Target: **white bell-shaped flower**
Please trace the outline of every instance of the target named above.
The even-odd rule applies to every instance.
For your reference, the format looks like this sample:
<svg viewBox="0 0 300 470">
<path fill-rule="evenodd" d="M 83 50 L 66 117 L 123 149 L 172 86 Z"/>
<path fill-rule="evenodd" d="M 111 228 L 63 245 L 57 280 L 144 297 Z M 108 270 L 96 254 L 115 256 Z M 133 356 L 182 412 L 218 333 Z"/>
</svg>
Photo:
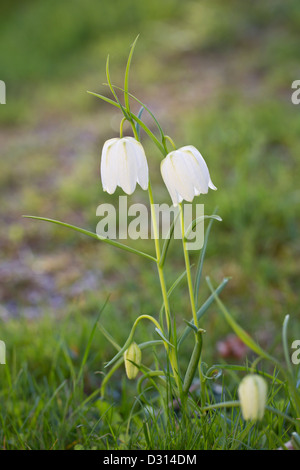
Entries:
<svg viewBox="0 0 300 470">
<path fill-rule="evenodd" d="M 207 193 L 209 188 L 215 190 L 217 189 L 212 182 L 210 176 L 208 168 L 204 159 L 198 150 L 193 146 L 189 145 L 169 153 L 161 163 L 161 173 L 166 186 L 170 194 L 174 207 L 184 200 L 191 202 L 195 196 Z"/>
<path fill-rule="evenodd" d="M 118 186 L 122 188 L 124 192 L 130 195 L 134 192 L 137 183 L 145 190 L 148 188 L 149 176 L 147 160 L 143 147 L 139 142 L 131 136 L 120 138 L 113 138 L 105 142 L 102 152 L 101 163 L 101 178 L 104 191 L 113 194 Z"/>
</svg>

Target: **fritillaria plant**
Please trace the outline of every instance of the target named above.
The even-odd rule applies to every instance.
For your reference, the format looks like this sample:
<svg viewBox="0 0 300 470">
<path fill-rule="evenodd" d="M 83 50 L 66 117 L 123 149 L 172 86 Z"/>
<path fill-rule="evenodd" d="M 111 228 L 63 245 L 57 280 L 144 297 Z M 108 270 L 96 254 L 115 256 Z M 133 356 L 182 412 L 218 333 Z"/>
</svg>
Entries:
<svg viewBox="0 0 300 470">
<path fill-rule="evenodd" d="M 112 99 L 98 93 L 88 92 L 119 109 L 122 114 L 119 137 L 110 138 L 103 145 L 100 170 L 103 190 L 112 195 L 119 186 L 126 194 L 131 195 L 136 189 L 138 184 L 142 190 L 148 191 L 155 248 L 155 256 L 114 240 L 69 224 L 44 217 L 26 216 L 32 218 L 51 222 L 72 229 L 118 248 L 147 259 L 151 263 L 156 263 L 162 298 L 162 304 L 160 315 L 141 315 L 136 318 L 125 343 L 105 366 L 107 372 L 102 381 L 101 392 L 105 394 L 107 383 L 118 368 L 123 365 L 128 378 L 137 381 L 139 396 L 143 398 L 143 382 L 148 379 L 155 387 L 155 381 L 159 380 L 161 390 L 167 390 L 171 383 L 172 395 L 178 397 L 183 408 L 188 403 L 192 383 L 198 371 L 200 387 L 200 408 L 203 414 L 211 409 L 238 406 L 242 405 L 246 418 L 256 414 L 249 411 L 251 406 L 256 409 L 260 403 L 259 418 L 262 418 L 266 401 L 264 381 L 258 379 L 253 386 L 253 390 L 258 385 L 264 398 L 253 403 L 249 403 L 249 387 L 243 383 L 240 389 L 241 401 L 225 402 L 218 404 L 209 404 L 206 383 L 220 372 L 221 366 L 206 369 L 201 360 L 203 329 L 199 328 L 199 321 L 212 303 L 216 301 L 226 321 L 243 342 L 258 355 L 258 360 L 262 358 L 273 361 L 285 376 L 291 390 L 293 408 L 300 413 L 300 399 L 294 384 L 291 371 L 286 372 L 279 362 L 263 350 L 236 322 L 219 299 L 219 295 L 229 280 L 225 278 L 215 290 L 208 277 L 207 283 L 211 291 L 210 297 L 199 308 L 198 301 L 198 293 L 208 236 L 213 219 L 222 220 L 215 214 L 196 218 L 188 229 L 185 225 L 183 200 L 190 203 L 199 195 L 207 194 L 209 189 L 216 190 L 211 178 L 208 167 L 201 153 L 192 145 L 187 145 L 177 149 L 172 138 L 165 134 L 156 117 L 144 103 L 129 92 L 129 72 L 137 38 L 131 47 L 127 63 L 123 89 L 112 84 L 109 71 L 109 57 L 106 64 L 107 85 L 113 95 Z M 162 179 L 169 193 L 173 206 L 178 205 L 185 270 L 170 287 L 167 287 L 164 267 L 176 220 L 171 224 L 169 236 L 162 241 L 159 237 L 159 229 L 146 154 L 141 142 L 141 129 L 148 136 L 162 156 L 160 168 Z M 186 327 L 180 334 L 170 307 L 169 297 L 173 291 L 184 278 L 187 282 L 190 302 L 190 320 L 185 319 Z M 189 230 L 205 218 L 210 218 L 199 260 L 194 280 L 193 280 L 187 244 Z M 164 370 L 148 369 L 142 362 L 142 351 L 147 348 L 161 347 L 165 349 L 167 362 Z M 135 332 L 139 323 L 144 320 L 150 321 L 158 338 L 139 344 L 135 343 Z M 182 345 L 186 338 L 193 336 L 194 345 L 188 365 L 183 372 L 180 359 Z M 145 123 L 142 118 L 143 112 L 147 112 L 153 120 L 158 132 L 158 137 Z M 133 136 L 123 136 L 124 123 L 130 124 Z M 131 99 L 141 106 L 138 114 L 132 112 L 130 104 Z M 115 342 L 103 326 L 99 325 L 100 329 L 110 342 L 116 347 Z M 122 91 L 124 98 L 123 105 L 115 91 Z M 286 333 L 287 318 L 284 328 Z M 171 144 L 172 150 L 168 148 Z"/>
</svg>

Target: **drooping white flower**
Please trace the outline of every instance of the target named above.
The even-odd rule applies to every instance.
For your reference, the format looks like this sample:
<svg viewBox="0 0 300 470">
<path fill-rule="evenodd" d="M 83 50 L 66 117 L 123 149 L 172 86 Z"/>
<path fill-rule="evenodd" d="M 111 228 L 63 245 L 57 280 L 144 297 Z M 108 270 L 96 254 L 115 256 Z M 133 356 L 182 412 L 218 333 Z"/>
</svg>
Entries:
<svg viewBox="0 0 300 470">
<path fill-rule="evenodd" d="M 249 374 L 243 378 L 238 388 L 238 392 L 242 414 L 245 420 L 261 420 L 264 414 L 267 398 L 267 384 L 264 378 L 256 374 Z"/>
<path fill-rule="evenodd" d="M 149 177 L 147 160 L 142 144 L 131 136 L 120 138 L 113 138 L 105 142 L 102 152 L 101 161 L 101 178 L 104 191 L 113 194 L 118 186 L 122 188 L 124 192 L 130 195 L 134 192 L 137 182 L 145 191 L 148 187 Z"/>
<path fill-rule="evenodd" d="M 210 176 L 208 168 L 204 159 L 198 150 L 193 146 L 189 145 L 169 153 L 161 163 L 161 173 L 166 186 L 170 194 L 174 207 L 184 200 L 191 202 L 195 196 L 207 193 L 209 188 L 215 190 L 217 189 L 212 182 Z"/>
</svg>

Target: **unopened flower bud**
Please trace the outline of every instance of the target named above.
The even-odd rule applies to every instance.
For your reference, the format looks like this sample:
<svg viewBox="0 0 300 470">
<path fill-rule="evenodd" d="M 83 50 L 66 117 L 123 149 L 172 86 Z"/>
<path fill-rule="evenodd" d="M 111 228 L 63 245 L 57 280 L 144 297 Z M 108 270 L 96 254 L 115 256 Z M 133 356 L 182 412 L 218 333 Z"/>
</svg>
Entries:
<svg viewBox="0 0 300 470">
<path fill-rule="evenodd" d="M 238 392 L 242 414 L 245 420 L 260 420 L 263 418 L 267 399 L 267 384 L 264 378 L 256 374 L 249 374 L 243 378 L 238 388 Z"/>
<path fill-rule="evenodd" d="M 5 364 L 6 362 L 6 347 L 4 341 L 1 340 L 0 343 L 0 364 Z"/>
<path fill-rule="evenodd" d="M 128 379 L 134 379 L 137 375 L 139 371 L 138 367 L 141 363 L 142 354 L 140 349 L 138 345 L 134 342 L 133 342 L 125 352 L 124 355 L 125 368 Z"/>
</svg>

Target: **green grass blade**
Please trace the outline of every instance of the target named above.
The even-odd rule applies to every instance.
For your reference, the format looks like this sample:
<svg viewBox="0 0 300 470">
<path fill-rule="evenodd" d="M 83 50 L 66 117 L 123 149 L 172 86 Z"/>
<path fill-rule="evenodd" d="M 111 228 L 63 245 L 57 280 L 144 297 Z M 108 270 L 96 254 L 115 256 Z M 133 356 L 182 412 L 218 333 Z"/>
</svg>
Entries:
<svg viewBox="0 0 300 470">
<path fill-rule="evenodd" d="M 95 321 L 88 340 L 84 353 L 80 366 L 80 368 L 77 377 L 76 383 L 78 384 L 82 375 L 84 366 L 85 366 L 88 356 L 91 346 L 94 335 L 101 315 L 105 308 L 109 300 L 109 296 L 107 298 L 99 312 Z"/>
</svg>

